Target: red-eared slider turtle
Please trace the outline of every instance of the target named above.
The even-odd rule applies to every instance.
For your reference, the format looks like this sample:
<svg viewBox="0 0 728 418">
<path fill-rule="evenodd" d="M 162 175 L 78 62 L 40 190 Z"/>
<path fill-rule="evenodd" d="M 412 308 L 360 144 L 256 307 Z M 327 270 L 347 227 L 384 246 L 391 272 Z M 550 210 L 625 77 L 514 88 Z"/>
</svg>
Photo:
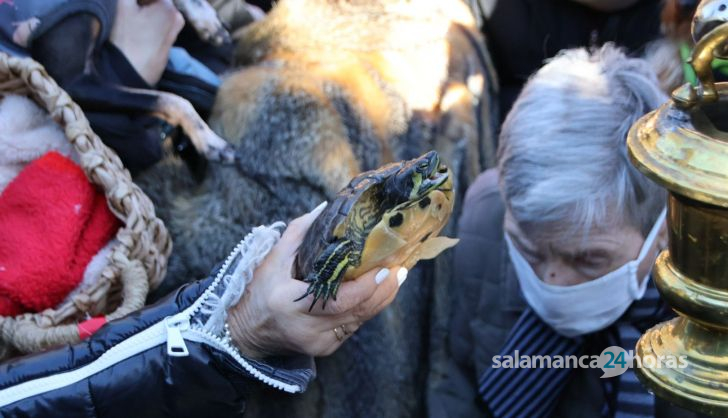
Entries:
<svg viewBox="0 0 728 418">
<path fill-rule="evenodd" d="M 298 301 L 313 293 L 312 309 L 318 299 L 323 299 L 324 308 L 329 297 L 335 298 L 341 281 L 355 278 L 376 267 L 385 267 L 400 265 L 410 268 L 419 260 L 433 258 L 446 249 L 456 244 L 457 240 L 437 236 L 449 219 L 454 203 L 451 175 L 446 166 L 440 164 L 439 156 L 434 150 L 416 159 L 386 165 L 376 170 L 365 172 L 354 178 L 314 222 L 300 246 L 294 265 L 294 277 L 310 283 L 308 290 Z"/>
</svg>

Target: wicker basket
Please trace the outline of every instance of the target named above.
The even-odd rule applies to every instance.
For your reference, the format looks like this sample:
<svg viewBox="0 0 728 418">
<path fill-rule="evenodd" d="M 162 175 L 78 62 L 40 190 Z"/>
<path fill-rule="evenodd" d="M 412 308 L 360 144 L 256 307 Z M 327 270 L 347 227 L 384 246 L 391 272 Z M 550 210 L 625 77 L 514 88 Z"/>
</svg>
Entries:
<svg viewBox="0 0 728 418">
<path fill-rule="evenodd" d="M 80 156 L 80 164 L 90 181 L 104 191 L 110 209 L 123 223 L 116 236 L 119 244 L 115 245 L 99 280 L 63 305 L 35 314 L 26 314 L 15 317 L 0 317 L 0 359 L 14 354 L 37 352 L 52 346 L 78 342 L 80 338 L 77 323 L 90 317 L 103 316 L 109 321 L 116 319 L 142 307 L 150 288 L 155 288 L 164 277 L 171 248 L 171 242 L 166 227 L 156 216 L 153 205 L 147 196 L 133 183 L 130 175 L 114 151 L 105 146 L 92 130 L 83 112 L 46 72 L 42 65 L 29 58 L 18 58 L 0 52 L 0 97 L 9 94 L 17 94 L 30 97 L 51 114 L 55 121 L 65 130 L 65 134 Z"/>
</svg>

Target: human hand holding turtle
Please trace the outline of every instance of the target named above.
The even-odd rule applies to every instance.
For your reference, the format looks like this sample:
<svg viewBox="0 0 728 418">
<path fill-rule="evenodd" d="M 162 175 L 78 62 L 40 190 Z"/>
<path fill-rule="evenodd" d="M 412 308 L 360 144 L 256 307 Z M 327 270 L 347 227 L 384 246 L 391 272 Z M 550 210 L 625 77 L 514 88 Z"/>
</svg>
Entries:
<svg viewBox="0 0 728 418">
<path fill-rule="evenodd" d="M 293 221 L 271 252 L 257 270 L 241 301 L 229 312 L 232 338 L 242 352 L 252 358 L 296 352 L 316 356 L 328 355 L 334 352 L 349 335 L 392 302 L 409 269 L 422 259 L 430 259 L 456 244 L 458 240 L 437 236 L 448 221 L 454 205 L 452 180 L 449 169 L 442 164 L 437 153 L 432 151 L 416 159 L 386 165 L 378 169 L 362 173 L 351 181 L 327 209 L 323 204 L 310 213 Z M 398 281 L 391 278 L 395 271 Z"/>
<path fill-rule="evenodd" d="M 308 284 L 291 277 L 293 262 L 300 245 L 310 226 L 326 205 L 322 204 L 311 212 L 292 221 L 278 242 L 255 272 L 253 279 L 248 285 L 239 303 L 229 310 L 228 323 L 233 341 L 244 356 L 258 360 L 267 356 L 298 353 L 314 356 L 325 356 L 332 353 L 367 320 L 373 317 L 392 302 L 407 274 L 407 270 L 399 267 L 374 269 L 341 286 L 336 301 L 331 301 L 325 308 L 319 307 L 309 311 L 309 304 L 306 300 L 291 302 L 307 290 Z"/>
</svg>

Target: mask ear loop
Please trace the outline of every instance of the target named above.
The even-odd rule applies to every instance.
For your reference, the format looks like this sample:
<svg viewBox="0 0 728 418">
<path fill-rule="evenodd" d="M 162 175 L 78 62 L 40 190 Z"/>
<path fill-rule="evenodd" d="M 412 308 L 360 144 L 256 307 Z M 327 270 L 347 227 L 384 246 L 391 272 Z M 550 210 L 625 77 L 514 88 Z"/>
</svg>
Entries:
<svg viewBox="0 0 728 418">
<path fill-rule="evenodd" d="M 667 208 L 664 208 L 658 217 L 655 223 L 649 233 L 644 242 L 640 252 L 636 261 L 641 262 L 647 254 L 659 233 L 663 223 L 665 221 Z"/>
<path fill-rule="evenodd" d="M 630 292 L 635 300 L 641 299 L 643 297 L 646 290 L 650 274 L 643 278 L 641 283 L 638 282 L 637 271 L 641 263 L 647 255 L 657 237 L 666 218 L 666 214 L 667 208 L 664 208 L 658 217 L 643 244 L 637 259 L 630 262 L 631 287 Z"/>
</svg>

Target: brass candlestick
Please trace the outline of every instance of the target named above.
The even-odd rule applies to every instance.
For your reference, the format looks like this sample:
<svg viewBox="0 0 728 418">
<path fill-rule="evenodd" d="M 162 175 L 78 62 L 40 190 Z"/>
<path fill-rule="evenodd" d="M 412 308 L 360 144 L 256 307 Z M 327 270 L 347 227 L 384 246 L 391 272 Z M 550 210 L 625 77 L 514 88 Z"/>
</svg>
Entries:
<svg viewBox="0 0 728 418">
<path fill-rule="evenodd" d="M 718 416 L 728 416 L 728 83 L 714 83 L 710 63 L 715 53 L 723 50 L 728 38 L 728 22 L 713 27 L 697 44 L 691 61 L 701 82 L 697 88 L 686 85 L 673 92 L 673 100 L 640 120 L 633 126 L 628 138 L 629 155 L 636 167 L 643 173 L 669 190 L 668 211 L 669 247 L 658 257 L 652 276 L 663 298 L 680 315 L 676 319 L 657 325 L 645 333 L 637 344 L 636 355 L 643 366 L 635 370 L 642 383 L 657 395 L 677 405 L 703 413 Z M 704 27 L 699 9 L 693 28 Z M 672 357 L 672 363 L 665 362 Z"/>
</svg>

